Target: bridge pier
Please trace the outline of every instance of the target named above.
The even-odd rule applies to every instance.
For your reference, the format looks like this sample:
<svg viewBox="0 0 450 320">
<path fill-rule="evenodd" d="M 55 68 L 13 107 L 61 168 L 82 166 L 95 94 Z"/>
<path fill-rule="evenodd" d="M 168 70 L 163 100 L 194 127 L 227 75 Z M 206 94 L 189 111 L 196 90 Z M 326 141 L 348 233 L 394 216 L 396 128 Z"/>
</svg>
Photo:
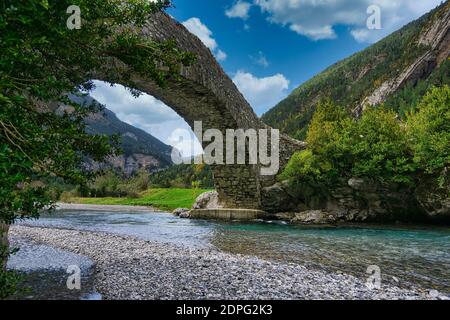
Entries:
<svg viewBox="0 0 450 320">
<path fill-rule="evenodd" d="M 197 219 L 205 219 L 228 220 L 252 220 L 265 218 L 267 215 L 267 213 L 261 210 L 251 209 L 221 208 L 216 209 L 194 209 L 190 211 L 190 218 Z"/>
</svg>

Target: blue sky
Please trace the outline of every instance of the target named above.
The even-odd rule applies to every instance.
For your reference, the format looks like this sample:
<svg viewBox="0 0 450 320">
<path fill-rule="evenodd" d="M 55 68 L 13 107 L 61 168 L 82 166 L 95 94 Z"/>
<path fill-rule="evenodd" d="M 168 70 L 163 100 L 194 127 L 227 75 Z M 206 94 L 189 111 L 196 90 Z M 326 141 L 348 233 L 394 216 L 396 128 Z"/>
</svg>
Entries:
<svg viewBox="0 0 450 320">
<path fill-rule="evenodd" d="M 361 50 L 439 5 L 439 0 L 239 0 L 173 0 L 174 8 L 169 8 L 168 13 L 199 37 L 211 50 L 221 65 L 250 103 L 257 114 L 261 115 L 275 105 L 299 85 L 332 64 Z M 168 107 L 150 96 L 144 95 L 135 100 L 122 86 L 111 87 L 103 83 L 96 82 L 97 88 L 91 95 L 112 110 L 122 120 L 147 131 L 163 141 L 180 149 L 184 156 L 201 153 L 201 148 L 189 132 L 187 124 Z M 373 4 L 379 9 L 381 29 L 368 29 L 367 20 L 373 17 Z M 183 142 L 179 142 L 179 135 L 184 135 Z"/>
</svg>

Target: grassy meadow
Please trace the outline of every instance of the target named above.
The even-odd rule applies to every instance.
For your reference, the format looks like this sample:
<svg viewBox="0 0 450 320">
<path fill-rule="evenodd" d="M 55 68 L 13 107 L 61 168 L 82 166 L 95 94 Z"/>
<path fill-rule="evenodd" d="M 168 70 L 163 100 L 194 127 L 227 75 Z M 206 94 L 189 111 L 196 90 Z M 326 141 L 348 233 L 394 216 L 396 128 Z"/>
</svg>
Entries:
<svg viewBox="0 0 450 320">
<path fill-rule="evenodd" d="M 151 206 L 162 210 L 166 210 L 170 211 L 181 207 L 190 208 L 193 204 L 196 198 L 201 194 L 211 190 L 203 189 L 197 189 L 193 188 L 191 189 L 183 188 L 152 188 L 139 193 L 137 197 L 101 197 L 91 198 L 75 197 L 71 198 L 66 202 L 85 204 L 110 205 L 122 205 Z"/>
</svg>

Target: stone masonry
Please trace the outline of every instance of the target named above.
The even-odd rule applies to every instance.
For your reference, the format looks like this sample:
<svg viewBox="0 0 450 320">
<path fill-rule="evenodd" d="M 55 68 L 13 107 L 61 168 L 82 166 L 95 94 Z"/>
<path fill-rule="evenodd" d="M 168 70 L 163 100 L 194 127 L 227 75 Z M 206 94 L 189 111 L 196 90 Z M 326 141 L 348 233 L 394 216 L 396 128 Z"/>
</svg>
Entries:
<svg viewBox="0 0 450 320">
<path fill-rule="evenodd" d="M 226 129 L 260 129 L 269 127 L 261 122 L 243 96 L 215 59 L 211 52 L 197 37 L 192 34 L 182 25 L 164 13 L 156 13 L 143 29 L 138 31 L 142 36 L 156 40 L 163 40 L 174 39 L 180 49 L 194 53 L 197 57 L 194 65 L 182 69 L 180 81 L 173 81 L 163 88 L 154 83 L 150 78 L 137 74 L 132 74 L 132 80 L 136 85 L 136 89 L 151 95 L 160 100 L 177 112 L 192 128 L 195 121 L 202 121 L 204 130 L 212 128 L 221 130 L 224 134 Z M 218 192 L 221 206 L 230 208 L 263 209 L 261 195 L 262 188 L 275 183 L 274 176 L 260 176 L 258 165 L 246 165 L 214 165 L 213 169 L 215 185 Z M 280 139 L 280 168 L 286 164 L 293 152 L 304 148 L 304 143 L 282 135 Z M 120 73 L 113 75 L 108 66 L 103 66 L 91 76 L 95 78 L 115 83 L 121 83 Z"/>
</svg>

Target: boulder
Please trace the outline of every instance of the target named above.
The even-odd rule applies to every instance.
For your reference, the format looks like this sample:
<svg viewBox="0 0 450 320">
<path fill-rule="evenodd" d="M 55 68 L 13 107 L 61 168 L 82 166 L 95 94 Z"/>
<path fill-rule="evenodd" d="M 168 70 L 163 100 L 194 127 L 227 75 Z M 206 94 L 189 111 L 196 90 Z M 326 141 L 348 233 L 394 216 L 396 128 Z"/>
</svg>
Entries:
<svg viewBox="0 0 450 320">
<path fill-rule="evenodd" d="M 186 208 L 178 208 L 176 209 L 172 212 L 172 213 L 177 216 L 180 216 L 180 214 L 190 211 L 190 209 Z"/>
<path fill-rule="evenodd" d="M 266 212 L 272 212 L 289 211 L 295 209 L 295 202 L 286 190 L 284 183 L 278 183 L 271 186 L 262 189 L 262 206 Z"/>
<path fill-rule="evenodd" d="M 215 191 L 210 191 L 202 194 L 197 197 L 195 202 L 192 207 L 192 209 L 212 209 L 221 208 L 221 206 L 219 203 L 219 196 L 217 192 Z"/>
<path fill-rule="evenodd" d="M 446 178 L 442 187 L 438 187 L 436 182 L 437 178 L 435 177 L 428 177 L 422 178 L 420 183 L 415 191 L 415 195 L 417 200 L 422 208 L 426 213 L 428 217 L 435 219 L 440 219 L 450 221 L 450 175 L 449 173 L 450 169 L 446 168 L 443 173 L 443 176 Z"/>
<path fill-rule="evenodd" d="M 186 211 L 184 211 L 179 214 L 179 217 L 182 218 L 190 218 L 190 210 Z"/>
<path fill-rule="evenodd" d="M 305 224 L 332 224 L 336 222 L 336 218 L 333 214 L 320 210 L 307 210 L 309 211 L 304 211 L 299 213 L 295 213 L 295 217 L 290 221 L 294 223 Z"/>
</svg>

